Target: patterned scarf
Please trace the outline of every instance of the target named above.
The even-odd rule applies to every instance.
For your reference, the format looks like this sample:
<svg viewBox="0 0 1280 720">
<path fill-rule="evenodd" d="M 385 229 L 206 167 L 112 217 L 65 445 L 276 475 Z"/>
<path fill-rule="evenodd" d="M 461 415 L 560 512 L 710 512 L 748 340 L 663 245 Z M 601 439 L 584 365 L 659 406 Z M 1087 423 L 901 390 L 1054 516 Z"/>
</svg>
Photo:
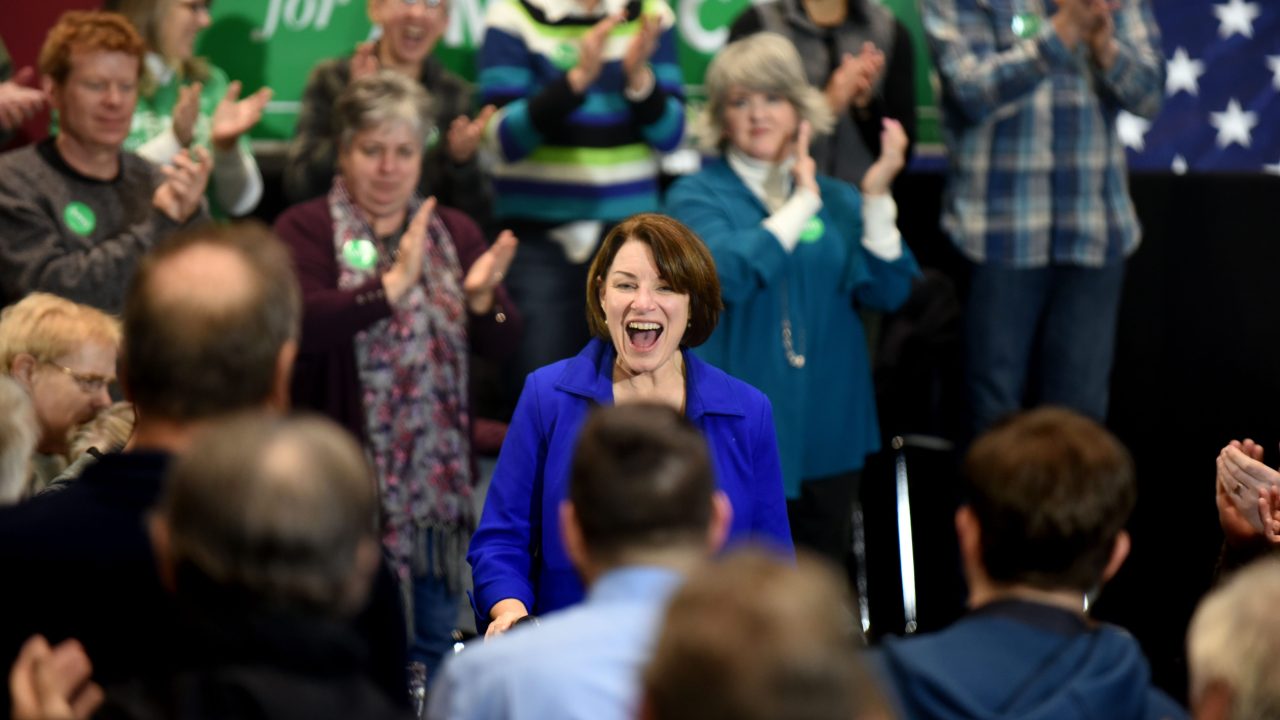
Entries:
<svg viewBox="0 0 1280 720">
<path fill-rule="evenodd" d="M 376 474 L 384 519 L 383 542 L 406 589 L 411 578 L 430 574 L 444 578 L 453 592 L 461 587 L 461 558 L 475 525 L 470 449 L 470 421 L 467 399 L 468 377 L 467 316 L 460 265 L 451 237 L 439 217 L 433 215 L 426 240 L 422 278 L 392 309 L 394 314 L 355 334 L 354 345 L 366 418 L 367 447 Z M 355 206 L 340 176 L 327 197 L 334 228 L 334 245 L 340 269 L 339 289 L 355 288 L 390 270 L 395 250 L 389 251 L 373 232 L 362 211 Z M 376 261 L 359 268 L 344 258 L 344 247 L 363 241 L 372 242 L 378 251 Z M 415 194 L 409 202 L 407 218 L 413 218 L 423 200 Z"/>
</svg>

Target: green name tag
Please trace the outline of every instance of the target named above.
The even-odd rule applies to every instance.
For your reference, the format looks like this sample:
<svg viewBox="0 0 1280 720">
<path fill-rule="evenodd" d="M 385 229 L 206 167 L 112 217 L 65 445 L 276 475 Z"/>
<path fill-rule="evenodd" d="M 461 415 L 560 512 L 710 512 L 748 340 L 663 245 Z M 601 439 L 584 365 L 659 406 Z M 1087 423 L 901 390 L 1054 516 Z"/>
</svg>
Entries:
<svg viewBox="0 0 1280 720">
<path fill-rule="evenodd" d="M 566 42 L 561 42 L 555 49 L 551 58 L 552 63 L 557 67 L 566 71 L 576 66 L 578 62 L 579 56 L 578 46 L 574 43 Z"/>
<path fill-rule="evenodd" d="M 825 225 L 819 217 L 815 216 L 809 219 L 803 226 L 799 236 L 799 240 L 806 243 L 811 243 L 816 242 L 822 238 L 825 233 Z"/>
<path fill-rule="evenodd" d="M 378 259 L 378 251 L 370 240 L 362 238 L 347 241 L 343 244 L 342 251 L 343 260 L 351 267 L 360 270 L 368 270 L 374 268 Z"/>
<path fill-rule="evenodd" d="M 1013 17 L 1011 23 L 1011 28 L 1014 34 L 1020 38 L 1027 39 L 1034 37 L 1038 34 L 1041 24 L 1041 20 L 1038 15 L 1031 13 L 1021 13 Z"/>
<path fill-rule="evenodd" d="M 78 201 L 73 201 L 64 207 L 63 216 L 64 222 L 71 231 L 83 237 L 90 236 L 96 227 L 96 213 L 87 205 Z"/>
</svg>

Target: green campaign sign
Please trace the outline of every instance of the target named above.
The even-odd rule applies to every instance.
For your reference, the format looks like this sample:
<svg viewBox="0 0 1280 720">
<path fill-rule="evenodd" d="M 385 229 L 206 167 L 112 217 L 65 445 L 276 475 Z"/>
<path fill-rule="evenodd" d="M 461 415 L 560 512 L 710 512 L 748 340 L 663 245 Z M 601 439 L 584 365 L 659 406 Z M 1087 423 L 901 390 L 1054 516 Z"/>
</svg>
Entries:
<svg viewBox="0 0 1280 720">
<path fill-rule="evenodd" d="M 246 94 L 262 86 L 271 86 L 275 93 L 262 122 L 253 130 L 253 137 L 281 139 L 291 137 L 302 92 L 312 67 L 321 60 L 349 54 L 357 44 L 370 38 L 372 31 L 363 0 L 220 0 L 212 5 L 213 25 L 201 35 L 198 52 L 228 73 L 229 78 L 243 81 Z M 693 101 L 700 99 L 700 85 L 710 59 L 727 40 L 729 26 L 751 0 L 670 0 L 676 13 L 680 61 Z M 475 78 L 475 54 L 483 39 L 485 0 L 450 0 L 450 25 L 436 53 L 446 65 L 466 78 Z M 906 24 L 913 38 L 917 60 L 917 92 L 921 104 L 920 138 L 927 142 L 937 140 L 936 120 L 923 37 L 914 0 L 883 0 Z"/>
</svg>

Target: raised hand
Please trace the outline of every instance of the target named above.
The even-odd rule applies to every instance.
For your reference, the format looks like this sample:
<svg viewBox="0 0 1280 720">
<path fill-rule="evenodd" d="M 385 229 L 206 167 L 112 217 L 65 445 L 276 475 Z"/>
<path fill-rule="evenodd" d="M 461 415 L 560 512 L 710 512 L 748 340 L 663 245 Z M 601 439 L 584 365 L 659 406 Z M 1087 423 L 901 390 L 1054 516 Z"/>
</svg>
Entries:
<svg viewBox="0 0 1280 720">
<path fill-rule="evenodd" d="M 792 170 L 794 182 L 797 189 L 805 188 L 818 195 L 819 191 L 816 179 L 816 163 L 810 154 L 810 145 L 812 133 L 811 125 L 806 121 L 801 121 L 799 125 L 794 143 L 794 156 L 795 160 Z"/>
<path fill-rule="evenodd" d="M 859 108 L 866 108 L 874 96 L 874 88 L 885 67 L 885 56 L 873 43 L 865 41 L 857 58 L 858 81 L 854 85 L 854 90 L 851 100 L 852 105 Z"/>
<path fill-rule="evenodd" d="M 183 150 L 174 157 L 172 164 L 161 168 L 165 178 L 153 195 L 153 206 L 176 223 L 183 223 L 194 214 L 199 207 L 208 181 L 212 163 L 208 152 L 202 147 L 197 147 L 193 150 Z"/>
<path fill-rule="evenodd" d="M 596 23 L 584 36 L 580 42 L 578 62 L 567 74 L 570 87 L 579 95 L 583 94 L 599 75 L 603 65 L 604 49 L 609 35 L 616 26 L 626 18 L 622 11 L 605 17 Z"/>
<path fill-rule="evenodd" d="M 350 61 L 350 81 L 355 81 L 364 77 L 372 75 L 378 72 L 380 68 L 380 62 L 376 56 L 374 42 L 365 42 L 358 45 L 356 50 Z"/>
<path fill-rule="evenodd" d="M 899 122 L 886 117 L 882 122 L 881 141 L 881 152 L 877 159 L 865 173 L 860 187 L 865 195 L 875 195 L 888 193 L 892 182 L 906 164 L 906 152 L 909 142 L 907 135 Z"/>
<path fill-rule="evenodd" d="M 493 307 L 494 291 L 503 280 L 515 255 L 518 244 L 516 236 L 509 230 L 503 230 L 491 247 L 474 262 L 464 278 L 463 286 L 471 312 L 477 314 L 487 313 Z"/>
<path fill-rule="evenodd" d="M 396 304 L 418 281 L 422 272 L 426 240 L 431 218 L 435 210 L 437 202 L 434 197 L 429 197 L 423 202 L 400 241 L 397 255 L 391 270 L 384 274 L 382 279 L 385 292 L 389 303 Z"/>
<path fill-rule="evenodd" d="M 28 86 L 35 78 L 35 71 L 30 67 L 24 67 L 8 80 L 0 84 L 0 129 L 13 130 L 19 127 L 41 110 L 48 103 L 48 96 L 43 91 Z"/>
<path fill-rule="evenodd" d="M 184 147 L 190 145 L 193 139 L 195 125 L 199 115 L 200 105 L 200 96 L 202 89 L 202 83 L 197 82 L 178 88 L 178 98 L 173 109 L 172 122 L 172 129 L 180 145 Z"/>
<path fill-rule="evenodd" d="M 1118 6 L 1105 0 L 1088 0 L 1088 13 L 1084 37 L 1096 64 L 1104 70 L 1110 68 L 1114 62 L 1118 49 L 1114 34 L 1115 29 L 1113 13 Z"/>
<path fill-rule="evenodd" d="M 655 14 L 642 17 L 640 28 L 629 45 L 622 61 L 623 68 L 629 88 L 638 91 L 645 87 L 653 70 L 649 66 L 649 62 L 657 46 L 662 30 L 660 17 Z"/>
<path fill-rule="evenodd" d="M 102 689 L 91 681 L 92 665 L 81 644 L 73 639 L 66 640 L 51 648 L 43 636 L 36 635 L 29 638 L 23 645 L 9 675 L 13 720 L 80 720 L 90 717 L 105 698 Z"/>
<path fill-rule="evenodd" d="M 473 120 L 461 115 L 454 119 L 449 128 L 446 140 L 449 156 L 457 164 L 468 162 L 475 154 L 483 137 L 484 130 L 497 109 L 495 105 L 486 105 Z"/>
<path fill-rule="evenodd" d="M 522 602 L 513 598 L 509 598 L 500 601 L 490 610 L 491 620 L 485 635 L 486 642 L 490 639 L 498 636 L 508 631 L 517 620 L 528 615 L 528 610 Z"/>
<path fill-rule="evenodd" d="M 242 86 L 239 81 L 233 81 L 229 85 L 226 93 L 216 107 L 211 119 L 211 141 L 215 148 L 226 151 L 232 149 L 240 136 L 254 126 L 260 119 L 267 103 L 271 99 L 273 92 L 270 88 L 264 87 L 244 99 L 239 98 Z"/>
</svg>

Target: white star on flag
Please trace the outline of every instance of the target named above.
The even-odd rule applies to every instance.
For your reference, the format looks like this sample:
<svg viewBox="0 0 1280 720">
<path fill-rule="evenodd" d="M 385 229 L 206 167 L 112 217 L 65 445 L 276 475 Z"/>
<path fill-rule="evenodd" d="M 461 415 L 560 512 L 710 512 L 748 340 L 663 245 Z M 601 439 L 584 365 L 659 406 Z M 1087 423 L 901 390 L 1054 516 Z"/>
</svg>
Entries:
<svg viewBox="0 0 1280 720">
<path fill-rule="evenodd" d="M 1219 21 L 1219 35 L 1224 39 L 1235 33 L 1239 33 L 1247 37 L 1253 37 L 1253 20 L 1259 16 L 1261 11 L 1257 4 L 1243 0 L 1230 0 L 1225 4 L 1214 4 L 1214 12 Z"/>
<path fill-rule="evenodd" d="M 1273 175 L 1280 176 L 1280 160 L 1276 163 L 1272 164 L 1263 164 L 1263 172 L 1269 174 Z"/>
<path fill-rule="evenodd" d="M 1185 175 L 1188 169 L 1188 164 L 1184 157 L 1180 154 L 1174 156 L 1171 165 L 1171 170 L 1178 175 Z"/>
<path fill-rule="evenodd" d="M 1192 95 L 1198 95 L 1198 78 L 1205 73 L 1205 66 L 1202 61 L 1191 59 L 1184 47 L 1178 47 L 1167 63 L 1166 94 L 1173 97 L 1179 90 L 1183 90 Z"/>
<path fill-rule="evenodd" d="M 1267 57 L 1267 65 L 1273 74 L 1273 78 L 1272 82 L 1275 89 L 1280 90 L 1280 55 Z"/>
<path fill-rule="evenodd" d="M 1145 151 L 1145 144 L 1144 137 L 1151 125 L 1149 121 L 1125 111 L 1119 111 L 1116 120 L 1116 128 L 1117 136 L 1125 146 L 1140 152 Z"/>
<path fill-rule="evenodd" d="M 1210 124 L 1217 128 L 1218 132 L 1216 141 L 1218 146 L 1224 148 L 1235 142 L 1247 148 L 1251 143 L 1251 130 L 1258 124 L 1257 113 L 1243 111 L 1238 101 L 1232 98 L 1224 112 L 1210 112 Z"/>
</svg>

